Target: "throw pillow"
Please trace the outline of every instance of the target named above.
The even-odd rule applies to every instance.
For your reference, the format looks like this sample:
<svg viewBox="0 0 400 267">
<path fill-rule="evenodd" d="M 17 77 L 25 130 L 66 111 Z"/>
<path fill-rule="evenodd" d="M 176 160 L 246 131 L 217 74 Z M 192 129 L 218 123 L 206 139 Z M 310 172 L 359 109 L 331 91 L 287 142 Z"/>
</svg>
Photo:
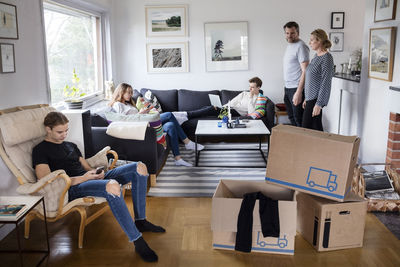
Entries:
<svg viewBox="0 0 400 267">
<path fill-rule="evenodd" d="M 146 108 L 150 106 L 152 106 L 151 112 L 155 112 L 162 113 L 161 105 L 155 95 L 149 90 L 147 90 L 143 97 L 138 97 L 136 102 L 136 106 L 139 110 L 142 108 Z"/>
<path fill-rule="evenodd" d="M 107 129 L 106 133 L 111 136 L 122 139 L 139 140 L 144 140 L 147 126 L 148 122 L 112 122 L 107 128 Z"/>
</svg>

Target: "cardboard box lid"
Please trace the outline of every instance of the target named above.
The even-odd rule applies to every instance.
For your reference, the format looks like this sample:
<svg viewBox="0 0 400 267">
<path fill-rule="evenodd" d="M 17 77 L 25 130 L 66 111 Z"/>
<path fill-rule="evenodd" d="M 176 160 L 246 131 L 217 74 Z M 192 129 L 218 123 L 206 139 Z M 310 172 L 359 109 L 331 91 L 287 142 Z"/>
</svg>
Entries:
<svg viewBox="0 0 400 267">
<path fill-rule="evenodd" d="M 289 235 L 296 235 L 296 226 L 297 206 L 295 201 L 293 201 L 293 190 L 269 184 L 263 181 L 248 181 L 226 180 L 221 180 L 214 194 L 212 204 L 212 210 L 211 227 L 213 231 L 237 232 L 237 220 L 241 205 L 243 195 L 247 193 L 260 191 L 264 194 L 274 199 L 278 200 L 279 211 L 280 229 L 281 232 Z M 259 216 L 259 202 L 257 199 L 253 212 L 253 231 L 257 231 L 261 230 L 261 224 Z"/>
<path fill-rule="evenodd" d="M 350 191 L 346 196 L 346 200 L 343 202 L 339 202 L 332 200 L 331 200 L 317 196 L 304 193 L 298 193 L 298 195 L 305 196 L 309 197 L 317 206 L 336 205 L 345 204 L 343 205 L 354 203 L 365 203 L 368 201 L 367 200 L 355 194 L 354 192 Z"/>
</svg>

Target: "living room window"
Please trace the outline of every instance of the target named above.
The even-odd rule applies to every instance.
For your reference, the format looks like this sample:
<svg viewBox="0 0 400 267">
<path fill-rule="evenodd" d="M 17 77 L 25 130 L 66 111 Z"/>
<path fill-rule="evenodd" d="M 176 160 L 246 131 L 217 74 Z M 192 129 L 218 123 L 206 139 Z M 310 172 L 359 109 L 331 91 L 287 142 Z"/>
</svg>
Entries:
<svg viewBox="0 0 400 267">
<path fill-rule="evenodd" d="M 85 93 L 84 99 L 89 99 L 95 96 L 103 93 L 103 68 L 104 64 L 103 59 L 102 18 L 101 13 L 87 11 L 87 8 L 82 10 L 75 6 L 70 6 L 64 5 L 63 1 L 55 1 L 43 0 L 43 9 L 46 41 L 48 70 L 49 78 L 51 104 L 56 105 L 64 100 L 64 89 L 65 85 L 73 86 L 72 79 L 74 70 L 79 78 L 78 88 L 80 89 L 80 93 Z"/>
</svg>

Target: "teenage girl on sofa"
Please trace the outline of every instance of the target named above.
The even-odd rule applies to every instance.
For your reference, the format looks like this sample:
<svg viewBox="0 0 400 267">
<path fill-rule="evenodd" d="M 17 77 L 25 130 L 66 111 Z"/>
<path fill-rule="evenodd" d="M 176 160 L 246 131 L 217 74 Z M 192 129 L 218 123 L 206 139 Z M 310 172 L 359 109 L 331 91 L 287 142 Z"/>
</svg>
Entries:
<svg viewBox="0 0 400 267">
<path fill-rule="evenodd" d="M 159 115 L 162 123 L 164 132 L 166 132 L 170 138 L 170 142 L 172 151 L 175 158 L 175 165 L 180 166 L 192 166 L 192 164 L 182 159 L 180 155 L 179 146 L 179 140 L 182 140 L 185 145 L 186 149 L 195 150 L 195 143 L 189 139 L 177 121 L 174 115 L 170 112 L 165 112 Z M 138 110 L 135 104 L 132 99 L 133 91 L 132 86 L 126 83 L 122 83 L 118 85 L 113 94 L 111 102 L 109 104 L 116 112 L 127 115 L 141 113 L 139 114 L 144 114 L 149 113 L 153 106 L 149 106 Z M 201 150 L 205 148 L 201 144 L 197 144 L 197 149 Z"/>
</svg>

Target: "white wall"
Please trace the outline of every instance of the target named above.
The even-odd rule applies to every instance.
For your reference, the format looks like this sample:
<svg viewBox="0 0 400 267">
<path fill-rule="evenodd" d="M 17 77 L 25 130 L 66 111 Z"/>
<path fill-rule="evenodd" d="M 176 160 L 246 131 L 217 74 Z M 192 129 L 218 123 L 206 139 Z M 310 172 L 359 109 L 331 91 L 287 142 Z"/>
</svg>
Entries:
<svg viewBox="0 0 400 267">
<path fill-rule="evenodd" d="M 186 88 L 196 90 L 224 89 L 242 90 L 248 87 L 248 79 L 254 76 L 259 76 L 264 82 L 263 88 L 266 95 L 276 102 L 283 102 L 282 58 L 286 44 L 283 33 L 283 26 L 287 21 L 294 20 L 300 24 L 300 37 L 308 43 L 310 32 L 316 28 L 324 28 L 327 32 L 341 31 L 345 33 L 344 41 L 345 51 L 332 53 L 338 66 L 343 62 L 347 62 L 351 51 L 362 46 L 364 7 L 364 0 L 352 1 L 351 6 L 347 0 L 327 1 L 309 0 L 296 1 L 290 0 L 271 1 L 261 0 L 236 1 L 226 0 L 185 0 L 177 2 L 188 4 L 189 10 L 189 50 L 190 72 L 177 74 L 146 74 L 146 55 L 145 20 L 144 5 L 178 3 L 173 1 L 165 0 L 152 1 L 148 0 L 120 0 L 113 1 L 112 34 L 114 72 L 113 76 L 116 83 L 124 81 L 133 84 L 135 88 L 149 87 L 159 89 Z M 249 71 L 221 72 L 205 72 L 204 23 L 219 21 L 248 21 L 249 51 Z M 330 30 L 331 11 L 345 11 L 345 30 Z M 157 38 L 163 42 L 182 40 L 187 39 Z"/>
<path fill-rule="evenodd" d="M 366 1 L 365 20 L 363 39 L 363 64 L 360 88 L 359 115 L 359 134 L 361 137 L 361 143 L 360 156 L 363 163 L 372 162 L 385 162 L 388 136 L 389 118 L 390 111 L 389 107 L 392 100 L 389 96 L 389 86 L 400 86 L 400 31 L 397 32 L 395 55 L 393 74 L 393 81 L 391 82 L 368 78 L 368 60 L 369 38 L 369 32 L 370 28 L 390 27 L 394 26 L 399 28 L 400 20 L 400 15 L 399 6 L 397 9 L 396 20 L 387 21 L 374 23 L 374 1 Z M 400 102 L 391 104 L 396 104 L 399 110 Z"/>
<path fill-rule="evenodd" d="M 42 36 L 43 36 L 41 16 L 40 0 L 34 0 L 28 1 L 24 0 L 15 1 L 5 0 L 1 1 L 17 6 L 17 12 L 19 40 L 4 39 L 0 39 L 1 43 L 14 43 L 16 72 L 8 74 L 0 74 L 0 109 L 3 109 L 20 105 L 26 105 L 42 103 L 48 103 L 45 63 L 45 50 Z M 15 190 L 18 184 L 16 180 L 0 158 L 0 171 L 1 175 L 0 184 L 0 195 L 16 195 Z"/>
</svg>

